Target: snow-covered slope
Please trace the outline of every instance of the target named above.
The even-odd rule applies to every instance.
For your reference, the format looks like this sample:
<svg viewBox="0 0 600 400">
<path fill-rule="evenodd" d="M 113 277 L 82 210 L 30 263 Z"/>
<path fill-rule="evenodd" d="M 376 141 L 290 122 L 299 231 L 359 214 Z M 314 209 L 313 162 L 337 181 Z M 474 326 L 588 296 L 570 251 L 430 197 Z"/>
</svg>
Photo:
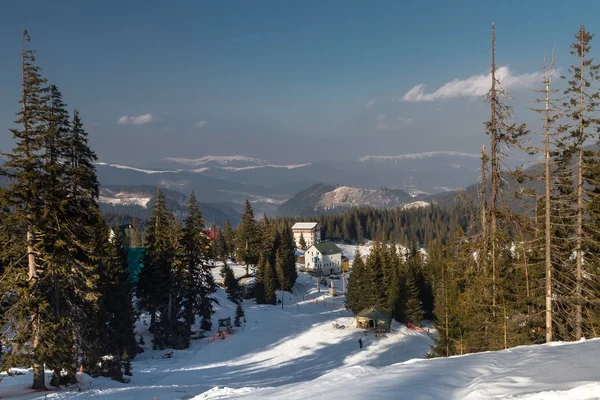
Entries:
<svg viewBox="0 0 600 400">
<path fill-rule="evenodd" d="M 378 208 L 387 208 L 396 206 L 405 200 L 405 196 L 399 195 L 395 192 L 386 190 L 368 189 L 362 189 L 345 186 L 341 186 L 329 192 L 325 193 L 317 204 L 316 208 L 327 210 L 340 207 L 353 207 L 368 206 Z"/>
<path fill-rule="evenodd" d="M 181 170 L 154 170 L 137 168 L 118 164 L 115 164 L 103 162 L 96 162 L 95 164 L 97 165 L 110 167 L 120 169 L 132 170 L 133 171 L 149 174 L 172 173 L 177 172 L 181 172 Z"/>
<path fill-rule="evenodd" d="M 253 165 L 257 166 L 270 164 L 266 161 L 241 155 L 231 156 L 214 156 L 210 155 L 195 159 L 186 158 L 168 157 L 163 160 L 190 166 L 197 166 L 209 164 L 225 166 L 237 164 L 244 164 L 244 166 L 249 166 Z"/>
<path fill-rule="evenodd" d="M 422 208 L 430 206 L 430 203 L 423 201 L 417 201 L 415 202 L 414 202 L 406 204 L 402 207 L 403 209 L 404 210 L 416 208 Z"/>
<path fill-rule="evenodd" d="M 355 328 L 352 314 L 343 308 L 344 296 L 329 297 L 324 286 L 318 293 L 312 277 L 301 273 L 293 292 L 284 294 L 283 306 L 259 305 L 244 301 L 247 323 L 224 340 L 192 340 L 190 348 L 174 352 L 173 357 L 165 360 L 161 356 L 168 351 L 152 350 L 151 337 L 147 331 L 147 318 L 135 328 L 144 338 L 146 351 L 136 357 L 133 363 L 133 376 L 129 384 L 122 384 L 106 379 L 95 379 L 85 376 L 81 392 L 66 390 L 25 395 L 16 397 L 17 393 L 24 393 L 31 380 L 31 372 L 12 378 L 1 375 L 5 379 L 0 385 L 0 396 L 21 399 L 39 398 L 56 399 L 154 399 L 167 400 L 199 398 L 226 398 L 231 393 L 240 394 L 271 387 L 278 387 L 310 381 L 330 372 L 352 366 L 380 367 L 424 356 L 432 341 L 427 334 L 410 330 L 401 324 L 395 324 L 387 338 L 378 339 Z M 227 300 L 223 288 L 216 292 L 217 302 L 213 323 L 216 330 L 216 319 L 234 315 L 235 305 Z M 363 338 L 364 346 L 362 350 L 358 346 L 358 338 Z M 335 284 L 340 292 L 342 283 L 338 279 Z M 335 329 L 334 323 L 343 325 L 345 329 Z M 238 273 L 242 272 L 239 266 L 233 266 Z"/>
<path fill-rule="evenodd" d="M 358 399 L 458 399 L 462 400 L 489 399 L 527 399 L 531 400 L 576 399 L 600 399 L 600 378 L 598 374 L 597 360 L 600 355 L 600 339 L 575 343 L 557 343 L 549 345 L 525 346 L 502 351 L 427 360 L 413 360 L 381 368 L 360 365 L 337 369 L 314 380 L 281 388 L 258 390 L 237 399 L 284 399 L 289 400 L 338 398 L 347 400 Z M 213 399 L 218 397 L 205 396 Z"/>
<path fill-rule="evenodd" d="M 146 208 L 151 199 L 152 201 L 153 196 L 146 193 L 131 192 L 123 191 L 116 191 L 109 189 L 105 188 L 101 188 L 100 191 L 99 202 L 112 205 L 117 205 L 128 206 L 137 205 Z"/>
</svg>

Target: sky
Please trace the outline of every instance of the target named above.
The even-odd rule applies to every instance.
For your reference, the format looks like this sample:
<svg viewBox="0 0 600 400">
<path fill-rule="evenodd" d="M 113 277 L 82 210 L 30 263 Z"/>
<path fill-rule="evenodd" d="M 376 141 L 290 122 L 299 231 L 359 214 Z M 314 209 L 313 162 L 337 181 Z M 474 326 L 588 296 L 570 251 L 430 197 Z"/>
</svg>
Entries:
<svg viewBox="0 0 600 400">
<path fill-rule="evenodd" d="M 14 142 L 9 131 L 19 107 L 21 33 L 27 27 L 44 76 L 61 90 L 69 107 L 80 111 L 94 149 L 103 161 L 140 165 L 169 157 L 197 158 L 208 155 L 245 155 L 282 163 L 355 159 L 367 155 L 385 155 L 444 150 L 476 152 L 487 142 L 482 123 L 490 115 L 481 98 L 489 86 L 491 22 L 496 24 L 497 46 L 496 57 L 500 77 L 513 97 L 517 117 L 535 129 L 541 124 L 527 108 L 533 106 L 532 88 L 539 88 L 542 58 L 555 47 L 557 67 L 565 74 L 572 61 L 568 48 L 581 24 L 593 33 L 600 31 L 600 1 L 579 1 L 577 8 L 564 1 L 435 1 L 421 2 L 342 0 L 113 1 L 40 1 L 4 2 L 0 16 L 0 151 L 10 151 Z M 592 41 L 592 54 L 600 54 L 597 46 Z"/>
</svg>

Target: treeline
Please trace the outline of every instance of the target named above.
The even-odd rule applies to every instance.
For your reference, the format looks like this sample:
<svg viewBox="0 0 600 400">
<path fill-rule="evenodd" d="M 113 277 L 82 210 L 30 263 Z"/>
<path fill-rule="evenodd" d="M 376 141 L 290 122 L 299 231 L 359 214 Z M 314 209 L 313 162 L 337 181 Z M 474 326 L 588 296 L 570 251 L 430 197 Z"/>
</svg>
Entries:
<svg viewBox="0 0 600 400">
<path fill-rule="evenodd" d="M 89 374 L 109 376 L 124 381 L 123 373 L 130 374 L 130 361 L 136 354 L 132 292 L 127 269 L 127 256 L 123 237 L 118 234 L 111 240 L 98 206 L 98 183 L 94 166 L 97 157 L 88 145 L 88 137 L 78 111 L 69 112 L 59 89 L 42 77 L 40 68 L 36 65 L 35 52 L 28 47 L 30 38 L 26 30 L 23 34 L 21 61 L 22 73 L 20 107 L 12 134 L 16 142 L 11 153 L 5 154 L 7 171 L 2 172 L 8 179 L 8 185 L 0 190 L 0 341 L 3 348 L 0 371 L 17 366 L 33 367 L 33 389 L 42 389 L 46 386 L 44 368 L 52 370 L 52 386 L 75 383 L 75 373 L 80 364 Z"/>
<path fill-rule="evenodd" d="M 136 289 L 139 310 L 147 312 L 150 316 L 149 330 L 153 335 L 153 347 L 160 349 L 168 347 L 180 349 L 189 347 L 193 324 L 199 319 L 201 329 L 210 330 L 212 326 L 213 302 L 212 294 L 217 290 L 209 263 L 212 256 L 208 239 L 205 233 L 205 228 L 202 214 L 198 208 L 194 193 L 190 194 L 188 216 L 181 225 L 167 206 L 164 195 L 159 188 L 156 197 L 156 201 L 144 235 L 144 246 L 143 267 L 138 274 L 138 281 Z"/>
<path fill-rule="evenodd" d="M 369 307 L 376 306 L 389 310 L 397 321 L 420 324 L 424 317 L 430 318 L 433 307 L 433 297 L 431 286 L 433 279 L 430 275 L 431 269 L 422 253 L 415 247 L 405 250 L 383 240 L 378 240 L 372 244 L 372 248 L 365 262 L 362 258 L 358 249 L 355 255 L 346 295 L 346 305 L 355 315 Z"/>
<path fill-rule="evenodd" d="M 233 277 L 233 272 L 228 263 L 229 256 L 235 255 L 236 261 L 246 265 L 246 274 L 249 275 L 251 267 L 257 280 L 254 288 L 257 304 L 276 304 L 276 290 L 291 291 L 297 278 L 297 274 L 295 262 L 295 246 L 290 226 L 286 222 L 279 226 L 271 219 L 264 215 L 261 221 L 256 221 L 251 205 L 247 200 L 240 224 L 235 231 L 227 220 L 222 231 L 217 227 L 213 225 L 213 252 L 215 259 L 223 261 L 221 272 L 230 299 L 238 304 L 241 296 L 237 281 Z"/>
<path fill-rule="evenodd" d="M 374 240 L 379 237 L 390 238 L 396 243 L 410 248 L 414 243 L 421 247 L 427 247 L 435 241 L 445 243 L 452 242 L 454 233 L 461 230 L 466 230 L 471 224 L 476 213 L 476 208 L 470 203 L 463 201 L 456 201 L 453 205 L 446 207 L 438 206 L 434 204 L 426 207 L 405 209 L 399 207 L 392 209 L 379 209 L 367 207 L 356 208 L 344 213 L 303 219 L 299 218 L 281 217 L 277 218 L 278 224 L 286 223 L 292 225 L 296 222 L 309 220 L 319 223 L 322 237 L 327 240 L 351 243 L 362 243 L 368 240 Z"/>
</svg>

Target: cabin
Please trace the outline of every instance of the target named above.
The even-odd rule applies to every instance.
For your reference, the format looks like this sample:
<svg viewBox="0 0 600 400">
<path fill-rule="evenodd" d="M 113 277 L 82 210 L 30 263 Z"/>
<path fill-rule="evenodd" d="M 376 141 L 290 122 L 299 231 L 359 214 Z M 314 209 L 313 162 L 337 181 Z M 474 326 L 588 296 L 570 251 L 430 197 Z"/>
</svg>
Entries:
<svg viewBox="0 0 600 400">
<path fill-rule="evenodd" d="M 355 316 L 356 322 L 356 327 L 377 332 L 389 332 L 391 327 L 392 313 L 378 306 L 373 306 L 364 310 Z"/>
<path fill-rule="evenodd" d="M 300 248 L 300 238 L 303 237 L 306 244 L 306 248 L 318 243 L 321 241 L 321 235 L 319 227 L 317 222 L 298 222 L 293 225 L 291 229 L 293 234 L 295 244 L 297 248 Z"/>
<path fill-rule="evenodd" d="M 320 271 L 324 276 L 341 273 L 342 267 L 342 251 L 338 246 L 330 242 L 325 242 L 323 243 L 314 244 L 307 249 L 304 255 L 305 257 L 305 270 L 308 272 L 316 273 Z"/>
</svg>

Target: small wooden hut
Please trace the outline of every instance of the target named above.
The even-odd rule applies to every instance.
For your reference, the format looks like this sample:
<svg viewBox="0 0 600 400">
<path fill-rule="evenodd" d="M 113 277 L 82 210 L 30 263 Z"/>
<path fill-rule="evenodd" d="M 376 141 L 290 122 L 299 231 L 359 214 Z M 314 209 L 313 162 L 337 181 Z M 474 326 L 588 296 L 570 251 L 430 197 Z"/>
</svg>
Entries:
<svg viewBox="0 0 600 400">
<path fill-rule="evenodd" d="M 371 307 L 366 309 L 355 316 L 357 328 L 361 328 L 374 331 L 381 332 L 389 332 L 390 330 L 392 315 L 392 313 L 380 307 L 376 306 Z"/>
</svg>

